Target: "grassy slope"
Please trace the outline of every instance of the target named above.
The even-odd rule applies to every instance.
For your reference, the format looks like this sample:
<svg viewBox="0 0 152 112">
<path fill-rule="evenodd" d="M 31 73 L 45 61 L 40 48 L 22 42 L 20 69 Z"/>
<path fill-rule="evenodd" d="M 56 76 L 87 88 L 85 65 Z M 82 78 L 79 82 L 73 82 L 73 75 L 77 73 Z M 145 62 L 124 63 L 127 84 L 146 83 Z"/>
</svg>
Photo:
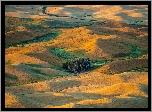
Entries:
<svg viewBox="0 0 152 112">
<path fill-rule="evenodd" d="M 110 26 L 113 23 L 108 23 L 104 25 L 99 25 L 99 24 L 88 26 L 69 29 L 63 28 L 54 30 L 50 29 L 41 30 L 41 28 L 45 25 L 41 24 L 42 20 L 36 20 L 31 24 L 37 25 L 41 25 L 40 29 L 34 26 L 28 25 L 31 21 L 29 22 L 21 23 L 17 19 L 18 26 L 25 24 L 26 29 L 24 32 L 30 32 L 34 33 L 28 36 L 27 36 L 26 40 L 30 41 L 35 38 L 46 34 L 53 31 L 60 31 L 61 33 L 51 40 L 41 42 L 41 40 L 36 43 L 32 41 L 24 46 L 10 47 L 5 49 L 6 53 L 5 54 L 6 58 L 5 60 L 6 64 L 5 69 L 6 86 L 11 86 L 10 88 L 6 88 L 6 92 L 10 93 L 11 91 L 12 95 L 6 93 L 6 99 L 12 98 L 6 102 L 15 101 L 14 106 L 8 103 L 7 107 L 23 107 L 21 106 L 30 107 L 44 107 L 48 108 L 57 107 L 108 107 L 104 104 L 109 103 L 111 107 L 117 107 L 120 101 L 123 103 L 119 97 L 122 97 L 125 101 L 129 102 L 121 107 L 127 107 L 132 102 L 136 102 L 141 101 L 145 102 L 145 104 L 138 103 L 137 107 L 146 107 L 146 102 L 147 94 L 145 93 L 140 94 L 140 91 L 144 91 L 139 86 L 147 86 L 147 72 L 148 68 L 147 39 L 148 38 L 139 36 L 147 33 L 145 31 L 139 30 L 135 27 L 130 28 L 133 33 L 132 34 L 126 33 L 129 27 L 124 28 L 122 23 L 121 29 L 117 24 Z M 71 76 L 72 74 L 61 68 L 63 63 L 70 59 L 77 58 L 80 57 L 90 57 L 92 69 L 86 73 L 81 73 L 79 78 Z M 100 96 L 95 94 L 104 93 L 104 89 L 101 88 L 105 86 L 111 89 L 112 88 L 116 88 L 111 92 L 107 92 L 107 94 L 112 96 L 116 92 L 114 91 L 119 91 L 118 96 L 112 98 Z M 16 41 L 13 41 L 14 38 L 13 35 L 18 35 L 22 31 L 15 31 L 11 30 L 12 36 L 7 32 L 5 34 L 12 37 L 7 37 L 10 43 L 14 43 L 18 42 L 18 36 L 16 36 Z M 131 75 L 129 80 L 124 78 L 129 76 L 127 75 L 118 76 L 122 73 L 125 73 L 125 71 L 135 71 L 131 73 L 129 72 L 127 73 Z M 129 88 L 123 91 L 132 91 L 129 93 L 125 93 L 121 92 L 122 87 L 119 85 L 123 84 L 123 88 Z M 22 94 L 13 92 L 14 90 L 19 91 L 26 95 L 22 98 Z M 51 94 L 51 98 L 47 101 L 54 101 L 54 103 L 50 105 L 50 103 L 45 101 L 47 100 Z M 138 99 L 134 99 L 127 95 L 136 95 Z M 138 91 L 133 92 L 131 88 L 129 87 L 133 87 Z M 60 77 L 62 76 L 66 76 L 65 78 L 61 78 L 54 79 L 55 77 Z M 49 92 L 42 95 L 38 92 L 48 92 Z M 34 102 L 31 104 L 25 102 L 28 101 Z M 129 84 L 133 82 L 139 82 L 136 84 Z M 47 82 L 41 82 L 39 81 L 50 80 Z M 33 92 L 31 96 L 27 92 Z M 19 100 L 13 100 L 15 96 Z M 100 72 L 105 73 L 102 77 Z M 20 43 L 16 43 L 22 45 L 23 39 Z M 14 87 L 11 85 L 21 85 Z M 92 94 L 89 99 L 87 96 Z M 140 71 L 141 78 L 138 76 L 139 74 Z M 114 101 L 114 103 L 110 104 L 111 101 Z M 112 72 L 113 76 L 109 74 Z M 114 73 L 120 73 L 117 75 Z M 53 79 L 56 81 L 54 81 L 49 79 Z M 61 92 L 60 94 L 55 92 Z M 56 101 L 60 99 L 60 102 Z M 65 93 L 69 92 L 68 95 Z M 144 85 L 137 84 L 139 83 Z M 41 98 L 44 95 L 45 97 Z M 126 98 L 129 97 L 129 100 Z M 115 29 L 112 27 L 116 27 Z M 37 34 L 34 32 L 38 32 Z M 25 35 L 24 33 L 22 37 Z M 21 89 L 24 88 L 25 90 Z M 70 93 L 75 92 L 77 93 Z"/>
<path fill-rule="evenodd" d="M 19 25 L 25 26 L 27 30 L 31 30 L 36 31 L 41 33 L 41 32 L 45 35 L 40 36 L 36 36 L 32 39 L 28 39 L 23 41 L 20 40 L 12 43 L 13 44 L 6 44 L 8 47 L 13 45 L 15 46 L 18 44 L 24 45 L 28 44 L 28 46 L 24 47 L 25 46 L 10 48 L 6 49 L 6 64 L 10 65 L 24 63 L 33 64 L 37 64 L 39 65 L 40 63 L 36 63 L 37 59 L 42 61 L 41 63 L 48 63 L 54 65 L 58 67 L 62 67 L 62 64 L 67 61 L 70 60 L 81 57 L 88 57 L 92 60 L 91 63 L 92 69 L 94 69 L 104 65 L 105 64 L 114 60 L 121 59 L 126 60 L 139 57 L 147 54 L 147 50 L 142 46 L 139 46 L 141 43 L 138 38 L 134 38 L 134 40 L 131 38 L 137 35 L 137 33 L 133 33 L 132 37 L 126 39 L 126 41 L 123 37 L 119 38 L 118 37 L 123 34 L 122 33 L 126 34 L 125 29 L 121 30 L 120 25 L 119 23 L 118 26 L 118 31 L 124 31 L 122 32 L 121 32 L 116 35 L 110 35 L 105 36 L 104 33 L 106 30 L 101 31 L 100 30 L 101 28 L 99 24 L 95 24 L 85 27 L 81 27 L 70 29 L 60 29 L 60 34 L 56 31 L 50 35 L 47 36 L 45 33 L 49 34 L 50 29 L 45 29 L 44 31 L 43 27 L 45 27 L 46 23 L 44 25 L 42 20 L 23 20 L 16 18 L 8 17 L 7 16 L 5 20 L 9 22 L 5 26 L 12 25 L 14 21 L 14 23 L 17 23 L 16 26 L 21 26 Z M 44 75 L 45 74 L 38 70 L 32 70 L 32 71 L 37 73 L 38 74 Z M 112 31 L 113 34 L 113 27 L 108 27 L 105 25 L 103 25 L 102 30 L 104 26 L 107 29 Z M 138 35 L 142 34 L 146 32 L 138 31 Z M 132 28 L 131 27 L 132 31 L 136 32 L 136 28 Z M 93 28 L 91 27 L 95 27 L 97 31 L 101 32 L 95 32 Z M 11 31 L 14 33 L 20 33 L 20 31 Z M 129 69 L 128 68 L 124 68 L 124 71 Z M 111 21 L 110 23 L 106 23 L 113 25 Z M 31 38 L 31 35 L 29 35 L 28 38 Z M 18 57 L 24 57 L 25 59 L 20 58 Z M 143 40 L 142 45 L 143 45 L 143 42 L 147 43 Z M 9 38 L 9 41 L 11 41 L 11 38 Z M 114 47 L 116 49 L 111 49 Z M 11 57 L 15 57 L 13 58 L 11 60 Z M 23 31 L 26 32 L 30 32 L 28 31 Z M 133 44 L 136 42 L 136 45 Z M 6 35 L 8 35 L 7 32 Z M 118 24 L 113 24 L 116 25 Z M 128 43 L 131 42 L 133 43 Z"/>
</svg>

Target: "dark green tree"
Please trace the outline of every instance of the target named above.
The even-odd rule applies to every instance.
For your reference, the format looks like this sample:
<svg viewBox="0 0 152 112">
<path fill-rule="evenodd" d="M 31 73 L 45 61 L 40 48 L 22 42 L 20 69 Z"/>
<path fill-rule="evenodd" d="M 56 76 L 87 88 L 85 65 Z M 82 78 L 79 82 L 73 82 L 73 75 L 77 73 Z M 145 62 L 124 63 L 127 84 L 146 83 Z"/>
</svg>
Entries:
<svg viewBox="0 0 152 112">
<path fill-rule="evenodd" d="M 76 75 L 81 72 L 84 71 L 86 71 L 90 69 L 90 63 L 91 65 L 90 60 L 89 58 L 80 58 L 78 59 L 77 59 L 67 62 L 63 64 L 63 68 L 69 70 L 71 72 L 72 72 Z"/>
</svg>

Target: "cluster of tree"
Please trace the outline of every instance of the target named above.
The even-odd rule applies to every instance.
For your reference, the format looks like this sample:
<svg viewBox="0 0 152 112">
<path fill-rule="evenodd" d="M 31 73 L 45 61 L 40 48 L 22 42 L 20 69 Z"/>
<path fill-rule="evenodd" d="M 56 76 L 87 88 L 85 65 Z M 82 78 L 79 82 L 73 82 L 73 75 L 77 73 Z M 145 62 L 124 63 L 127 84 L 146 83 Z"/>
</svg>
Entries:
<svg viewBox="0 0 152 112">
<path fill-rule="evenodd" d="M 90 59 L 88 58 L 81 58 L 67 62 L 63 64 L 63 68 L 67 69 L 72 72 L 75 74 L 73 75 L 76 75 L 82 71 L 85 71 L 90 69 L 90 67 L 91 63 L 90 65 Z"/>
</svg>

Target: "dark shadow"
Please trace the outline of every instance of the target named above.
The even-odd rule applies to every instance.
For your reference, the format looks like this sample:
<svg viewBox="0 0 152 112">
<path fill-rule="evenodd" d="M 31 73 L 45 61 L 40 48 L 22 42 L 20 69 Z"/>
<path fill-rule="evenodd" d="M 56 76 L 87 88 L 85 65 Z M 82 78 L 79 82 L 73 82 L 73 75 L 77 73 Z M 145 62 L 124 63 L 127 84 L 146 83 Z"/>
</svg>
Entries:
<svg viewBox="0 0 152 112">
<path fill-rule="evenodd" d="M 146 94 L 148 95 L 148 85 L 144 84 L 140 84 L 140 90 Z"/>
<path fill-rule="evenodd" d="M 17 76 L 11 74 L 5 73 L 5 86 L 10 86 L 8 87 L 13 86 L 17 85 L 18 81 L 19 81 Z"/>
<path fill-rule="evenodd" d="M 132 59 L 128 60 L 121 60 L 112 62 L 109 64 L 108 65 L 109 67 L 110 68 L 104 71 L 101 72 L 107 73 L 111 73 L 112 74 L 125 72 L 129 71 L 128 72 L 130 71 L 135 72 L 141 72 L 143 71 L 139 69 L 142 69 L 144 67 L 148 67 L 148 59 Z M 134 71 L 131 70 L 134 69 Z"/>
<path fill-rule="evenodd" d="M 101 105 L 97 107 L 106 108 L 148 108 L 148 98 L 135 97 L 131 97 L 129 98 L 114 98 L 113 102 L 106 104 L 99 104 Z"/>
<path fill-rule="evenodd" d="M 101 48 L 104 53 L 112 55 L 112 54 L 123 53 L 127 53 L 132 49 L 130 47 L 126 46 L 121 43 L 120 44 L 121 40 L 119 38 L 117 39 L 118 38 L 110 39 L 103 39 L 99 38 L 98 40 L 97 38 L 96 45 L 100 48 L 100 50 Z"/>
<path fill-rule="evenodd" d="M 41 53 L 29 53 L 26 55 L 31 56 L 37 58 L 41 60 L 49 63 L 50 64 L 60 67 L 62 67 L 62 64 L 63 62 L 61 58 L 55 55 L 48 50 L 50 49 L 46 50 L 45 52 Z"/>
<path fill-rule="evenodd" d="M 142 31 L 141 30 L 146 28 L 142 28 L 140 27 L 146 27 L 148 26 L 140 25 L 142 26 L 131 25 L 123 23 L 120 24 L 116 22 L 112 22 L 108 21 L 106 22 L 102 22 L 99 24 L 95 24 L 88 26 L 85 27 L 88 28 L 90 31 L 91 29 L 91 34 L 104 35 L 108 36 L 111 35 L 115 35 L 123 37 L 129 37 L 136 38 L 136 36 L 140 36 L 141 33 L 138 31 Z M 114 28 L 124 28 L 126 27 L 130 27 L 130 31 L 122 31 L 115 29 L 111 29 Z M 149 31 L 147 30 L 146 30 L 147 32 Z M 141 29 L 137 29 L 140 28 L 141 28 Z"/>
<path fill-rule="evenodd" d="M 40 42 L 44 42 L 49 41 L 54 39 L 59 35 L 58 32 L 51 32 L 49 33 L 48 33 L 44 35 L 35 37 L 32 39 L 20 41 L 15 42 L 10 44 L 6 44 L 5 47 L 6 48 L 14 46 L 16 47 L 18 45 L 22 45 L 23 48 L 26 44 L 36 43 Z M 10 38 L 9 36 L 8 39 Z M 26 34 L 25 33 L 25 35 L 26 35 Z"/>
<path fill-rule="evenodd" d="M 144 6 L 140 7 L 137 5 L 138 6 L 133 5 L 135 6 L 127 5 L 121 5 L 119 6 L 123 8 L 121 9 L 132 10 L 136 12 L 141 12 L 139 13 L 144 12 L 148 12 L 144 10 L 146 9 L 144 8 L 148 8 L 148 6 Z"/>
<path fill-rule="evenodd" d="M 141 26 L 145 28 L 143 29 L 138 29 L 139 26 L 133 25 L 129 25 L 124 23 L 122 24 L 115 24 L 115 22 L 108 22 L 108 21 L 102 24 L 87 26 L 88 29 L 91 30 L 91 34 L 103 35 L 107 36 L 113 35 L 117 36 L 114 38 L 109 38 L 107 37 L 107 39 L 98 38 L 96 42 L 97 47 L 101 49 L 101 51 L 99 50 L 95 50 L 93 55 L 91 54 L 93 58 L 94 54 L 95 56 L 100 56 L 107 59 L 111 58 L 115 60 L 116 59 L 120 60 L 120 62 L 113 63 L 109 64 L 111 72 L 122 72 L 125 70 L 134 68 L 138 67 L 139 68 L 148 64 L 148 60 L 147 59 L 139 60 L 137 58 L 140 56 L 147 54 L 146 50 L 148 50 L 148 39 L 146 36 L 142 37 L 138 37 L 143 34 L 141 33 L 147 32 L 148 34 L 148 27 L 144 26 Z M 128 27 L 133 30 L 128 31 L 112 30 L 112 26 L 114 28 L 119 28 Z M 102 53 L 109 55 L 106 57 L 104 57 Z M 138 60 L 132 60 L 128 61 L 128 59 L 136 59 Z M 136 64 L 139 63 L 141 64 Z M 132 61 L 134 62 L 131 62 Z"/>
<path fill-rule="evenodd" d="M 140 5 L 120 5 L 123 9 L 130 10 L 134 10 L 138 8 L 139 9 L 143 9 L 148 8 L 148 5 L 146 6 L 147 5 L 140 7 Z"/>
</svg>

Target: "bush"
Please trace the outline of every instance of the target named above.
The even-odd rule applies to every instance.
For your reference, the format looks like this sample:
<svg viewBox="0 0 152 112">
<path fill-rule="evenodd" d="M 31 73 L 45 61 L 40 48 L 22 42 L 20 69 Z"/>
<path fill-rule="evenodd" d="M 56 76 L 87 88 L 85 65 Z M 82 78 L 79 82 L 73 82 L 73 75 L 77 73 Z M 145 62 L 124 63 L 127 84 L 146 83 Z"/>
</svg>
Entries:
<svg viewBox="0 0 152 112">
<path fill-rule="evenodd" d="M 83 71 L 89 70 L 90 68 L 91 63 L 90 65 L 90 59 L 88 58 L 80 58 L 75 60 L 74 60 L 64 63 L 63 66 L 64 69 L 68 69 L 69 71 L 74 73 L 75 74 L 79 73 Z"/>
</svg>

